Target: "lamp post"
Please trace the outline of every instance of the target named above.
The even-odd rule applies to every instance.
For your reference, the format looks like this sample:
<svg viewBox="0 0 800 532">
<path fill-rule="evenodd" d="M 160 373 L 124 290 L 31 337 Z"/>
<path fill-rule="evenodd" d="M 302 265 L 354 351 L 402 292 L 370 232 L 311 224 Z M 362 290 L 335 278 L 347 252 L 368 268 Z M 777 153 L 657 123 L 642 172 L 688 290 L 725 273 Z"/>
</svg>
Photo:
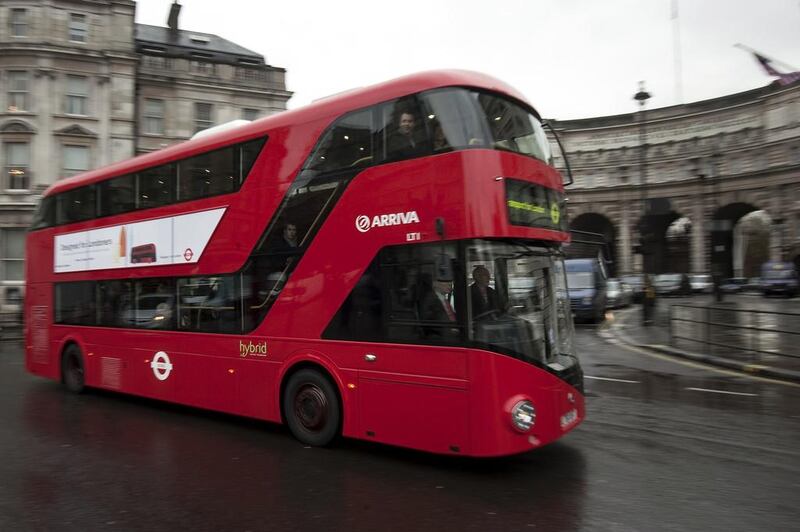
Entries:
<svg viewBox="0 0 800 532">
<path fill-rule="evenodd" d="M 640 154 L 639 162 L 640 172 L 640 194 L 642 215 L 639 222 L 640 244 L 640 251 L 642 258 L 643 286 L 643 297 L 642 301 L 643 313 L 643 324 L 648 325 L 652 320 L 651 316 L 654 299 L 654 289 L 648 276 L 650 269 L 648 265 L 652 251 L 651 248 L 646 189 L 646 126 L 644 112 L 647 100 L 651 98 L 651 94 L 645 90 L 644 81 L 639 81 L 639 91 L 632 97 L 639 103 L 639 132 Z"/>
</svg>

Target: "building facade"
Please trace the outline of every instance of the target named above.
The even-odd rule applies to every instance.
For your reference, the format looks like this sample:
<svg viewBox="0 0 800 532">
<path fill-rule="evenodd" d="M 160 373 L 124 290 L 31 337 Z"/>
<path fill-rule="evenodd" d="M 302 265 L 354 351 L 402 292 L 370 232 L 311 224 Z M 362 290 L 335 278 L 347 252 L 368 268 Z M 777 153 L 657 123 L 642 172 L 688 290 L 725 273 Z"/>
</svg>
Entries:
<svg viewBox="0 0 800 532">
<path fill-rule="evenodd" d="M 610 245 L 613 272 L 618 275 L 642 271 L 642 255 L 637 253 L 643 230 L 652 250 L 650 272 L 717 273 L 724 277 L 753 274 L 754 267 L 748 266 L 747 257 L 761 250 L 755 262 L 771 259 L 800 261 L 800 82 L 786 87 L 775 83 L 758 89 L 704 101 L 623 115 L 552 122 L 559 132 L 576 181 L 568 189 L 571 228 L 603 234 Z M 766 235 L 748 239 L 741 222 L 746 215 L 757 212 L 770 222 Z M 641 222 L 644 211 L 650 213 L 643 227 Z"/>
<path fill-rule="evenodd" d="M 23 290 L 25 233 L 43 191 L 55 180 L 188 139 L 199 130 L 239 118 L 250 120 L 284 110 L 291 95 L 285 88 L 285 69 L 268 65 L 263 56 L 215 35 L 181 29 L 178 24 L 181 6 L 177 2 L 170 7 L 166 28 L 135 23 L 136 2 L 129 0 L 3 0 L 0 4 L 0 309 L 17 306 Z"/>
</svg>

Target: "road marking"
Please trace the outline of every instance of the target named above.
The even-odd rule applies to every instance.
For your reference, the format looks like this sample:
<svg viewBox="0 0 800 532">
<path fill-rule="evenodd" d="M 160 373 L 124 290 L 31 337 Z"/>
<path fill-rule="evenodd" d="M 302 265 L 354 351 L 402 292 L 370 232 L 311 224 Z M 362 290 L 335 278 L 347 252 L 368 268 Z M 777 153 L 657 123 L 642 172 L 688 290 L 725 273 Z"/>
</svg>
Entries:
<svg viewBox="0 0 800 532">
<path fill-rule="evenodd" d="M 752 393 L 734 392 L 721 390 L 705 389 L 701 388 L 687 387 L 686 390 L 705 392 L 712 393 L 724 394 L 744 396 L 748 396 L 755 397 L 759 394 Z"/>
<path fill-rule="evenodd" d="M 601 377 L 584 375 L 584 378 L 587 379 L 607 381 L 627 383 L 641 383 L 639 382 L 641 381 L 610 378 Z"/>
</svg>

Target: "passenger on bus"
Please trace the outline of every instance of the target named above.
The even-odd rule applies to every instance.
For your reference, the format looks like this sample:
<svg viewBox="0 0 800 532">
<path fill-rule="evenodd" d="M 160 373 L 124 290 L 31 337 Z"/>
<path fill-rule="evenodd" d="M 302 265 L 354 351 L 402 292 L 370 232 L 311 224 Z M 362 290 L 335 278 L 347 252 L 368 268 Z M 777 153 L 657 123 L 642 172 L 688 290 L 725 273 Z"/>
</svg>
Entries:
<svg viewBox="0 0 800 532">
<path fill-rule="evenodd" d="M 471 303 L 472 315 L 473 319 L 486 316 L 493 311 L 500 311 L 502 307 L 496 291 L 489 286 L 491 276 L 489 271 L 485 266 L 479 265 L 473 269 L 472 274 L 474 282 L 470 287 Z"/>
<path fill-rule="evenodd" d="M 453 339 L 458 337 L 459 329 L 453 326 L 457 321 L 457 316 L 453 299 L 453 283 L 451 279 L 444 279 L 440 278 L 432 283 L 432 289 L 425 292 L 422 296 L 419 308 L 420 319 L 424 324 L 423 328 L 426 338 Z"/>
<path fill-rule="evenodd" d="M 449 150 L 451 147 L 447 140 L 446 136 L 441 125 L 437 121 L 433 128 L 433 137 L 432 141 L 433 147 L 433 151 L 437 153 Z"/>
<path fill-rule="evenodd" d="M 298 247 L 298 243 L 297 239 L 298 233 L 297 226 L 293 223 L 286 223 L 284 227 L 283 233 L 278 246 L 281 249 L 294 249 Z"/>
<path fill-rule="evenodd" d="M 389 136 L 388 141 L 387 151 L 389 159 L 403 159 L 416 157 L 424 153 L 423 140 L 419 134 L 418 121 L 415 113 L 409 108 L 405 108 L 398 113 L 396 128 Z"/>
</svg>

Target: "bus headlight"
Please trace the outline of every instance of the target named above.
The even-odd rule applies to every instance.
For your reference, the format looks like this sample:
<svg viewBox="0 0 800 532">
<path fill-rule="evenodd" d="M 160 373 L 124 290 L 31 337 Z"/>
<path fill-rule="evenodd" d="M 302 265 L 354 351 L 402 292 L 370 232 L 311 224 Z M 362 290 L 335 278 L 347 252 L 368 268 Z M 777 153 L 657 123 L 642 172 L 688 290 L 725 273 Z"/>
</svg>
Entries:
<svg viewBox="0 0 800 532">
<path fill-rule="evenodd" d="M 515 428 L 523 432 L 527 431 L 534 426 L 536 415 L 534 405 L 529 401 L 523 400 L 516 403 L 511 410 L 511 421 Z"/>
</svg>

